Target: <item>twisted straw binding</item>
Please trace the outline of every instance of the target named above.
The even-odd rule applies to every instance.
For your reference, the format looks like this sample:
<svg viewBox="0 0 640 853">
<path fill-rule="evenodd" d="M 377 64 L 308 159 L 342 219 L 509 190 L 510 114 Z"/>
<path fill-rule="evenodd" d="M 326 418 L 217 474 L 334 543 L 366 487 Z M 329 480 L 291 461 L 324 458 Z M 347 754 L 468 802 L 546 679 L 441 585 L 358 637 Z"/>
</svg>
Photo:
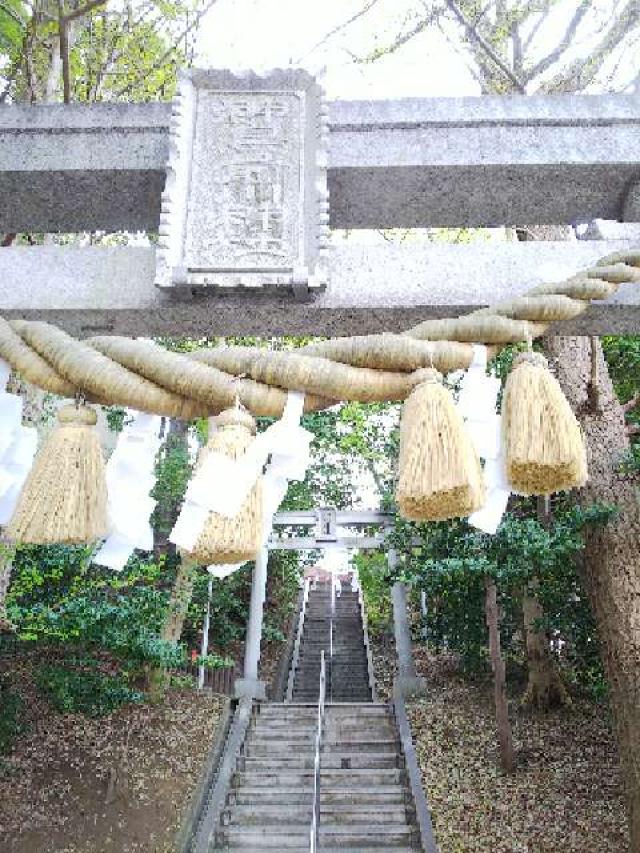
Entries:
<svg viewBox="0 0 640 853">
<path fill-rule="evenodd" d="M 550 323 L 572 319 L 587 310 L 591 301 L 609 298 L 622 283 L 640 281 L 640 248 L 603 257 L 596 265 L 561 282 L 537 286 L 524 296 L 453 319 L 428 320 L 402 333 L 341 338 L 315 343 L 289 352 L 246 347 L 206 348 L 189 353 L 172 353 L 151 342 L 120 337 L 96 337 L 80 342 L 48 323 L 17 320 L 8 322 L 0 318 L 0 357 L 32 384 L 67 398 L 79 392 L 92 401 L 108 405 L 121 405 L 156 414 L 187 419 L 214 415 L 233 405 L 236 398 L 254 415 L 281 416 L 288 389 L 306 392 L 306 410 L 323 409 L 340 400 L 368 402 L 404 400 L 423 379 L 422 369 L 430 366 L 444 373 L 470 366 L 473 342 L 494 347 L 542 336 Z"/>
</svg>

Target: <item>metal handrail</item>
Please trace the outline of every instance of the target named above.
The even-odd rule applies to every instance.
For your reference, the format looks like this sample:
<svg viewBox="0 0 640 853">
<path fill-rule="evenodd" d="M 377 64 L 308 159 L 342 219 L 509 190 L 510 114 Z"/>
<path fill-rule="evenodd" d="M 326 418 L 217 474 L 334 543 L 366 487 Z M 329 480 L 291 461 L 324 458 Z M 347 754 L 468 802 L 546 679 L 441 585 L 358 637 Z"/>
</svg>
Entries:
<svg viewBox="0 0 640 853">
<path fill-rule="evenodd" d="M 421 850 L 425 853 L 439 853 L 439 849 L 435 838 L 430 811 L 423 785 L 412 736 L 410 724 L 408 719 L 404 697 L 397 678 L 394 683 L 392 704 L 396 721 L 402 752 L 405 760 L 405 767 L 415 808 L 420 838 Z"/>
<path fill-rule="evenodd" d="M 295 677 L 299 662 L 302 639 L 307 605 L 308 603 L 311 579 L 306 577 L 304 584 L 303 591 L 303 597 L 296 632 L 296 637 L 289 674 L 287 685 L 286 699 L 287 703 L 292 701 Z"/>
<path fill-rule="evenodd" d="M 313 806 L 310 830 L 310 853 L 317 853 L 319 842 L 320 804 L 320 757 L 323 740 L 323 735 L 325 711 L 326 680 L 325 659 L 325 652 L 321 649 L 321 657 L 319 691 L 317 725 L 315 743 L 314 768 Z"/>
<path fill-rule="evenodd" d="M 372 651 L 368 633 L 368 624 L 360 580 L 356 569 L 355 573 L 357 585 L 358 600 L 363 630 L 364 642 L 366 652 L 369 684 L 371 692 L 372 701 L 376 703 L 377 699 Z"/>
<path fill-rule="evenodd" d="M 239 702 L 229 728 L 227 737 L 221 753 L 219 764 L 203 803 L 200 820 L 191 843 L 190 853 L 207 853 L 210 849 L 215 836 L 231 785 L 231 781 L 246 740 L 253 709 L 253 700 L 244 696 Z"/>
<path fill-rule="evenodd" d="M 330 618 L 329 657 L 329 673 L 330 679 L 329 681 L 330 701 L 333 701 L 333 670 L 334 648 L 335 621 L 336 601 L 336 590 L 335 577 L 332 573 L 331 578 Z"/>
</svg>

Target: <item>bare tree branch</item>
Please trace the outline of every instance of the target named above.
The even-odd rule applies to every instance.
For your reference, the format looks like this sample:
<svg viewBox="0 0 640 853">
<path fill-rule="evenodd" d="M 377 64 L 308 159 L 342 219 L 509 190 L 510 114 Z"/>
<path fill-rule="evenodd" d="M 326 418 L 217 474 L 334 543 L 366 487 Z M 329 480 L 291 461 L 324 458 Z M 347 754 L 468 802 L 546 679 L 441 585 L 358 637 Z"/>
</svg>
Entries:
<svg viewBox="0 0 640 853">
<path fill-rule="evenodd" d="M 614 50 L 640 26 L 640 0 L 630 0 L 600 41 L 587 57 L 580 58 L 569 64 L 566 70 L 558 74 L 550 81 L 541 87 L 541 91 L 550 93 L 565 92 L 573 92 L 583 90 L 594 80 L 604 64 Z"/>
<path fill-rule="evenodd" d="M 640 393 L 638 393 L 628 401 L 622 405 L 622 411 L 626 414 L 636 408 L 640 403 Z"/>
<path fill-rule="evenodd" d="M 300 63 L 322 46 L 328 42 L 331 38 L 351 25 L 369 12 L 371 8 L 380 2 L 380 0 L 368 0 L 368 2 L 357 12 L 348 19 L 332 29 L 306 53 L 296 60 L 296 64 Z"/>
<path fill-rule="evenodd" d="M 511 27 L 511 37 L 513 48 L 513 63 L 514 73 L 519 77 L 523 71 L 523 49 L 519 23 L 514 21 Z"/>
<path fill-rule="evenodd" d="M 542 74 L 550 67 L 557 62 L 571 45 L 573 41 L 578 28 L 587 11 L 592 8 L 592 0 L 582 0 L 571 19 L 559 44 L 545 57 L 530 69 L 525 76 L 525 80 L 528 82 Z"/>
<path fill-rule="evenodd" d="M 474 24 L 467 19 L 454 0 L 446 0 L 447 5 L 459 22 L 465 29 L 470 38 L 476 41 L 492 61 L 510 81 L 518 92 L 522 94 L 526 94 L 526 89 L 524 84 L 518 78 L 504 61 L 482 35 L 478 31 Z"/>
<path fill-rule="evenodd" d="M 524 8 L 522 21 L 533 12 L 537 12 L 539 16 L 527 38 L 524 42 L 523 49 L 525 55 L 532 44 L 540 29 L 548 17 L 550 10 L 550 1 L 546 0 L 543 10 L 539 7 L 535 0 L 533 0 Z"/>
<path fill-rule="evenodd" d="M 59 48 L 62 65 L 63 91 L 63 102 L 69 105 L 71 97 L 71 80 L 70 67 L 69 44 L 69 27 L 68 23 L 65 19 L 63 8 L 63 0 L 58 0 L 59 18 Z"/>
<path fill-rule="evenodd" d="M 15 11 L 10 7 L 0 0 L 0 10 L 3 12 L 22 28 L 25 23 Z"/>
<path fill-rule="evenodd" d="M 430 11 L 424 18 L 418 21 L 414 27 L 407 31 L 398 35 L 394 41 L 389 45 L 363 57 L 355 58 L 355 61 L 360 64 L 375 61 L 381 56 L 385 56 L 393 53 L 417 35 L 421 33 L 438 20 L 442 13 L 442 9 L 436 8 Z"/>
<path fill-rule="evenodd" d="M 104 6 L 108 0 L 91 0 L 87 4 L 64 14 L 64 19 L 67 23 L 84 16 L 99 6 Z"/>
<path fill-rule="evenodd" d="M 441 22 L 438 22 L 439 29 L 452 49 L 461 57 L 473 78 L 482 89 L 484 83 L 482 75 L 478 68 L 474 66 L 473 62 L 470 58 L 468 51 L 462 48 L 458 39 L 453 39 L 442 25 Z"/>
</svg>

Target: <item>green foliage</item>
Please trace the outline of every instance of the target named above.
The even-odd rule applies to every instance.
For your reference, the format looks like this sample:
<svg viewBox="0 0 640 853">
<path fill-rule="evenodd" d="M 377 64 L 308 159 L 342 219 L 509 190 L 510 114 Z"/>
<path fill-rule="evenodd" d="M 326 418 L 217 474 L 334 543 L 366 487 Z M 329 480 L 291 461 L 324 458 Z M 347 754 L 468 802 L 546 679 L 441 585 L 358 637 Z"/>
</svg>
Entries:
<svg viewBox="0 0 640 853">
<path fill-rule="evenodd" d="M 191 63 L 198 22 L 208 0 L 178 0 L 160 3 L 143 1 L 135 4 L 104 4 L 77 18 L 73 25 L 73 38 L 70 52 L 71 96 L 73 101 L 86 102 L 124 100 L 139 102 L 170 99 L 175 92 L 178 69 Z M 57 18 L 43 12 L 42 3 L 28 7 L 18 0 L 0 0 L 0 71 L 7 80 L 11 97 L 41 101 L 46 91 L 51 69 L 51 43 L 58 34 Z"/>
<path fill-rule="evenodd" d="M 26 729 L 24 722 L 24 703 L 20 695 L 12 690 L 8 678 L 2 677 L 0 681 L 0 755 L 6 754 L 11 749 L 14 742 Z"/>
<path fill-rule="evenodd" d="M 621 402 L 625 402 L 640 393 L 640 336 L 604 336 L 601 340 L 608 367 L 617 395 Z M 640 422 L 640 411 L 636 415 L 636 422 Z"/>
<path fill-rule="evenodd" d="M 525 499 L 506 517 L 494 537 L 480 533 L 461 520 L 419 526 L 399 520 L 392 538 L 400 556 L 398 574 L 417 591 L 425 591 L 428 604 L 426 630 L 431 644 L 459 651 L 463 667 L 469 671 L 483 671 L 486 667 L 487 634 L 484 611 L 485 596 L 484 577 L 488 575 L 495 579 L 500 599 L 502 643 L 506 654 L 520 660 L 524 658 L 521 600 L 524 589 L 533 581 L 545 614 L 545 623 L 540 627 L 561 642 L 563 659 L 571 679 L 589 689 L 603 680 L 594 618 L 580 578 L 579 559 L 584 546 L 584 531 L 587 526 L 606 523 L 616 512 L 615 508 L 601 505 L 559 508 L 554 522 L 547 528 L 531 517 L 532 507 Z M 422 541 L 417 547 L 413 542 L 418 536 Z"/>
<path fill-rule="evenodd" d="M 156 483 L 150 495 L 157 500 L 157 505 L 151 517 L 151 523 L 154 529 L 163 535 L 168 535 L 174 526 L 191 475 L 192 467 L 186 435 L 179 433 L 169 433 L 158 454 L 155 467 Z"/>
<path fill-rule="evenodd" d="M 177 667 L 185 658 L 182 646 L 159 639 L 158 632 L 168 600 L 173 568 L 166 562 L 147 562 L 134 558 L 120 575 L 90 565 L 88 549 L 62 546 L 20 548 L 16 551 L 11 585 L 7 597 L 7 613 L 16 627 L 18 640 L 28 646 L 37 646 L 47 661 L 38 672 L 37 683 L 57 709 L 99 715 L 127 701 L 139 701 L 140 691 L 137 687 L 149 666 Z"/>
<path fill-rule="evenodd" d="M 357 569 L 363 593 L 367 617 L 368 632 L 373 637 L 379 637 L 391 633 L 393 629 L 393 617 L 388 566 L 386 554 L 379 552 L 361 552 L 354 556 L 353 563 Z"/>
<path fill-rule="evenodd" d="M 141 702 L 144 697 L 140 691 L 133 690 L 122 683 L 121 679 L 90 668 L 71 668 L 67 665 L 42 664 L 38 669 L 36 677 L 36 684 L 53 706 L 61 713 L 80 713 L 90 717 L 99 717 L 107 714 L 126 703 Z"/>
<path fill-rule="evenodd" d="M 0 5 L 0 55 L 5 54 L 12 55 L 21 48 L 27 16 L 25 5 L 18 0 L 1 0 Z"/>
<path fill-rule="evenodd" d="M 122 431 L 127 422 L 126 419 L 127 414 L 125 408 L 117 406 L 111 406 L 107 407 L 103 407 L 105 412 L 108 426 L 111 431 L 118 433 Z"/>
<path fill-rule="evenodd" d="M 640 472 L 640 442 L 635 442 L 622 457 L 619 464 L 619 469 L 621 473 L 630 474 L 636 474 Z"/>
<path fill-rule="evenodd" d="M 218 669 L 233 666 L 234 660 L 227 656 L 223 656 L 213 653 L 208 653 L 210 654 L 197 656 L 195 662 L 197 666 L 203 666 L 207 669 Z"/>
<path fill-rule="evenodd" d="M 244 638 L 251 588 L 251 564 L 247 563 L 243 568 L 226 578 L 222 579 L 212 578 L 212 598 L 210 612 L 210 632 L 209 636 L 210 646 L 224 652 Z M 183 638 L 188 648 L 200 648 L 200 636 L 206 608 L 209 577 L 206 572 L 199 572 L 195 574 L 193 592 L 183 630 Z"/>
</svg>

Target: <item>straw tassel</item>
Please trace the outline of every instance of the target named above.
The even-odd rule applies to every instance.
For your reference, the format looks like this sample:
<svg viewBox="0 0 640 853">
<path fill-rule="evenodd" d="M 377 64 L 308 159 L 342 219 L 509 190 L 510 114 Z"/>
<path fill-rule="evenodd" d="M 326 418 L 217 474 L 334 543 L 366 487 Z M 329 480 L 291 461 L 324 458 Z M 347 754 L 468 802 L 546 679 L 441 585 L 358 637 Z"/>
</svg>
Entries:
<svg viewBox="0 0 640 853">
<path fill-rule="evenodd" d="M 239 512 L 232 518 L 211 511 L 189 557 L 199 564 L 233 564 L 256 559 L 262 545 L 263 509 L 262 476 L 260 476 L 250 491 Z M 202 464 L 210 452 L 222 453 L 233 459 L 237 459 L 243 455 L 253 440 L 256 428 L 255 419 L 246 411 L 238 407 L 222 412 L 216 419 L 217 429 L 202 452 L 198 464 Z M 224 484 L 216 483 L 215 488 L 224 488 Z"/>
<path fill-rule="evenodd" d="M 420 372 L 426 379 L 416 386 L 404 403 L 400 431 L 399 478 L 396 493 L 396 498 L 401 515 L 414 521 L 430 521 L 469 516 L 483 505 L 484 489 L 479 458 L 465 430 L 462 419 L 449 392 L 442 384 L 442 377 L 435 369 L 427 369 Z"/>
<path fill-rule="evenodd" d="M 40 450 L 20 495 L 15 512 L 6 530 L 7 538 L 25 544 L 78 544 L 91 543 L 107 534 L 107 494 L 104 462 L 99 439 L 95 426 L 98 417 L 91 407 L 70 405 L 60 409 L 57 416 L 57 424 Z"/>
<path fill-rule="evenodd" d="M 587 466 L 585 445 L 579 424 L 557 381 L 549 370 L 546 358 L 541 353 L 527 352 L 518 356 L 505 385 L 502 407 L 503 423 L 503 438 L 505 449 L 508 480 L 514 492 L 526 495 L 544 495 L 585 485 L 587 478 Z"/>
</svg>

